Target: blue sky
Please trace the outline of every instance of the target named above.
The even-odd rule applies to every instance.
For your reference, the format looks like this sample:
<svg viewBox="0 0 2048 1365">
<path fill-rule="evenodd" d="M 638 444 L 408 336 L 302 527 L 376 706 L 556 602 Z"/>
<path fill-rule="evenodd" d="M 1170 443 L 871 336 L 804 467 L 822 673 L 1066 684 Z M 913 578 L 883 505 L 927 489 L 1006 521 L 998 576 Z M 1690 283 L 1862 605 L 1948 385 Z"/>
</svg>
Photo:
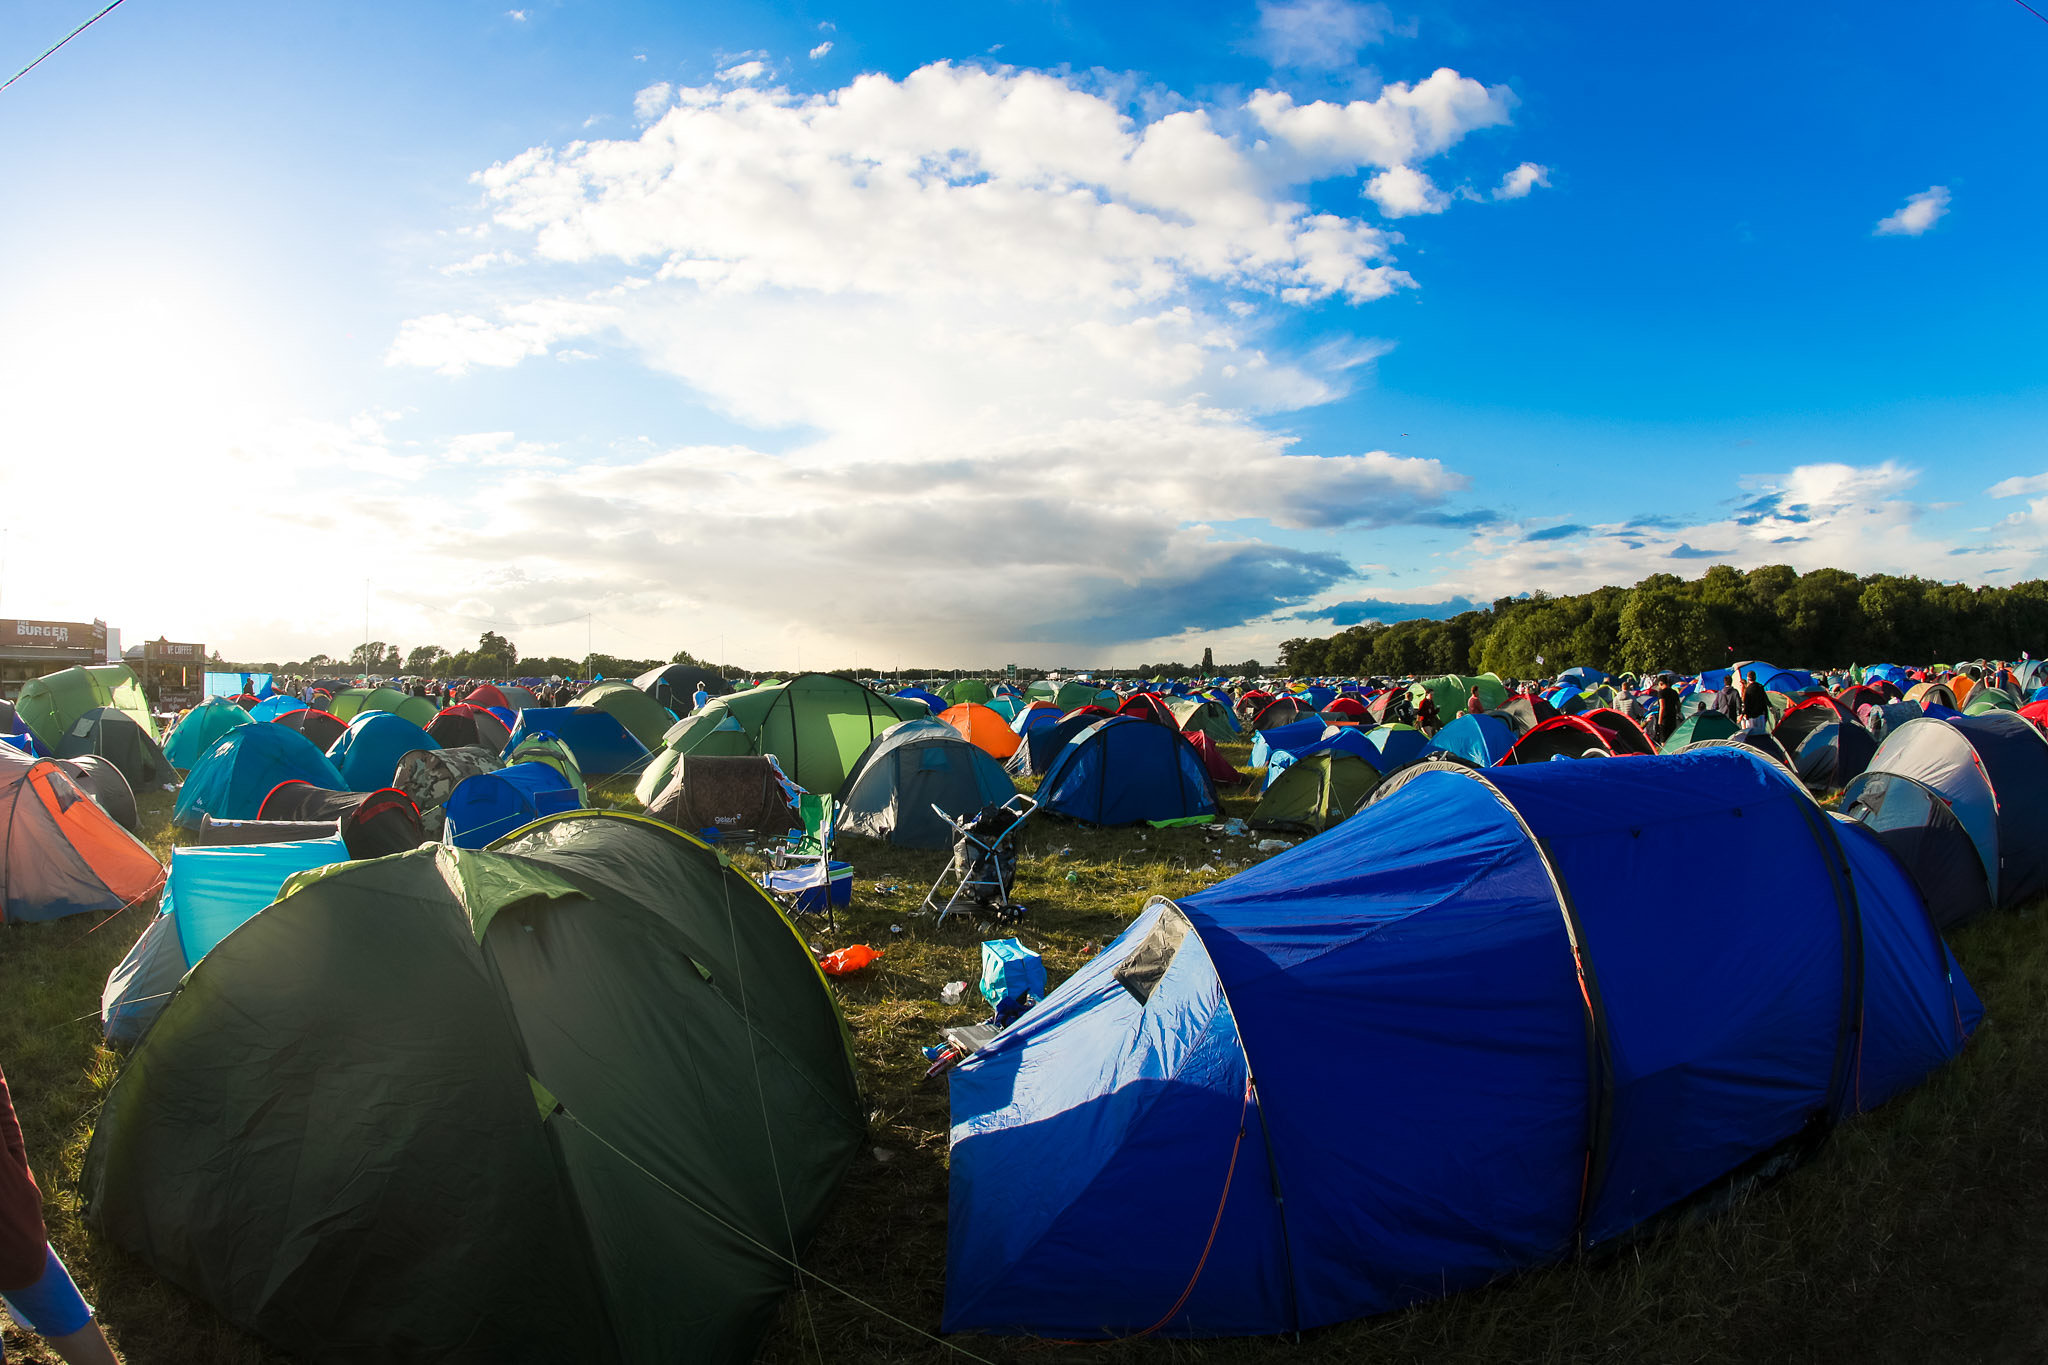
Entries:
<svg viewBox="0 0 2048 1365">
<path fill-rule="evenodd" d="M 766 666 L 1268 656 L 1284 637 L 1521 593 L 1776 561 L 1999 583 L 2039 574 L 2048 535 L 2048 274 L 2035 265 L 2048 195 L 2032 133 L 2048 122 L 2048 27 L 2008 0 L 1861 7 L 1272 3 L 269 6 L 131 0 L 1 97 L 0 402 L 11 415 L 0 614 L 106 620 L 255 657 L 340 649 L 362 634 L 456 646 L 491 624 L 532 652 L 715 653 Z M 99 6 L 26 0 L 0 38 L 10 73 Z M 94 517 L 126 528 L 122 554 L 77 554 Z"/>
</svg>

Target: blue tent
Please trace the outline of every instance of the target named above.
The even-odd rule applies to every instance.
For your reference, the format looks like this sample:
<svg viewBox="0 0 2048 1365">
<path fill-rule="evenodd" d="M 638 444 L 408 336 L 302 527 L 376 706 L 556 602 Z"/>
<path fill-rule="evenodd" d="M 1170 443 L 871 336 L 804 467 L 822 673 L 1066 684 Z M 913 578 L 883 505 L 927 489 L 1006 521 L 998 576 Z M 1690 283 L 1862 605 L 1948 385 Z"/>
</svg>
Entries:
<svg viewBox="0 0 2048 1365">
<path fill-rule="evenodd" d="M 1305 684 L 1302 690 L 1318 712 L 1324 709 L 1336 698 L 1336 690 L 1332 687 L 1316 684 Z"/>
<path fill-rule="evenodd" d="M 536 732 L 548 731 L 566 743 L 584 774 L 601 776 L 637 772 L 650 761 L 649 751 L 609 713 L 589 707 L 527 708 L 520 710 L 504 751 L 508 756 L 523 738 Z"/>
<path fill-rule="evenodd" d="M 1481 767 L 1491 766 L 1512 747 L 1518 735 L 1514 727 L 1497 715 L 1468 713 L 1457 718 L 1439 730 L 1433 738 L 1436 747 L 1458 755 Z"/>
<path fill-rule="evenodd" d="M 1383 725 L 1366 732 L 1364 737 L 1380 751 L 1382 758 L 1378 766 L 1386 770 L 1419 760 L 1437 746 L 1419 730 L 1409 726 L 1395 725 Z"/>
<path fill-rule="evenodd" d="M 1938 793 L 1970 838 L 1981 859 L 1992 905 L 2001 908 L 2018 907 L 2048 889 L 2048 743 L 2030 722 L 2014 713 L 1994 712 L 1967 718 L 1937 707 L 1941 713 L 1909 720 L 1889 730 L 1868 763 L 1866 773 L 1911 778 Z M 1844 807 L 1852 805 L 1869 780 L 1852 782 L 1844 795 Z"/>
<path fill-rule="evenodd" d="M 179 792 L 173 813 L 173 822 L 180 828 L 197 829 L 206 814 L 218 819 L 255 819 L 265 796 L 281 782 L 298 778 L 322 788 L 344 789 L 348 786 L 332 762 L 309 739 L 281 724 L 246 724 L 229 730 L 196 761 Z"/>
<path fill-rule="evenodd" d="M 1053 724 L 1031 728 L 1020 734 L 1021 744 L 1005 765 L 1006 772 L 1014 776 L 1045 775 L 1072 738 L 1102 717 L 1088 715 L 1063 715 Z"/>
<path fill-rule="evenodd" d="M 446 842 L 459 848 L 478 849 L 540 817 L 579 808 L 580 800 L 574 787 L 558 769 L 540 762 L 522 762 L 492 772 L 475 774 L 462 780 L 444 802 Z"/>
<path fill-rule="evenodd" d="M 308 704 L 299 698 L 288 694 L 279 693 L 260 702 L 247 713 L 252 721 L 270 721 L 290 712 L 308 709 Z"/>
<path fill-rule="evenodd" d="M 1328 725 L 1319 715 L 1310 718 L 1256 733 L 1252 744 L 1251 766 L 1255 768 L 1270 766 L 1275 750 L 1298 750 L 1321 739 Z"/>
<path fill-rule="evenodd" d="M 190 710 L 178 721 L 163 745 L 166 758 L 175 768 L 191 770 L 222 736 L 235 728 L 252 723 L 251 715 L 234 702 L 220 698 L 209 698 Z"/>
<path fill-rule="evenodd" d="M 922 701 L 929 707 L 932 714 L 936 715 L 949 708 L 951 704 L 928 690 L 914 686 L 907 686 L 898 690 L 894 695 Z"/>
<path fill-rule="evenodd" d="M 1562 671 L 1558 676 L 1558 681 L 1569 686 L 1575 693 L 1611 680 L 1608 674 L 1589 666 L 1576 666 Z"/>
<path fill-rule="evenodd" d="M 1012 732 L 1022 735 L 1034 730 L 1045 728 L 1058 724 L 1064 717 L 1055 706 L 1029 706 L 1015 714 L 1011 721 Z"/>
<path fill-rule="evenodd" d="M 125 1046 L 140 1038 L 185 974 L 225 936 L 275 901 L 283 882 L 296 873 L 351 860 L 340 834 L 326 838 L 265 844 L 174 848 L 159 913 L 109 977 L 102 996 L 102 1029 L 108 1041 Z"/>
<path fill-rule="evenodd" d="M 1196 1336 L 1298 1331 L 1404 1307 L 1611 1241 L 1770 1154 L 1796 1154 L 1838 1118 L 1879 1104 L 1956 1054 L 1981 1012 L 1909 881 L 1877 843 L 1827 817 L 1775 764 L 1733 748 L 1621 763 L 1564 763 L 1491 770 L 1420 764 L 1347 823 L 1180 903 L 1156 899 L 1115 943 L 953 1073 L 946 1329 L 1096 1338 L 1149 1330 Z M 1700 856 L 1740 843 L 1744 858 Z"/>
<path fill-rule="evenodd" d="M 417 725 L 389 712 L 373 711 L 357 714 L 326 752 L 342 776 L 345 789 L 357 792 L 376 791 L 391 786 L 398 762 L 407 751 L 440 749 L 441 744 Z"/>
<path fill-rule="evenodd" d="M 1214 783 L 1200 754 L 1179 731 L 1133 716 L 1114 716 L 1094 721 L 1068 741 L 1053 760 L 1038 789 L 1037 800 L 1047 812 L 1101 827 L 1216 814 L 1220 807 Z"/>
<path fill-rule="evenodd" d="M 1355 727 L 1345 726 L 1330 726 L 1323 735 L 1312 742 L 1294 749 L 1276 749 L 1271 753 L 1262 790 L 1270 789 L 1281 774 L 1298 762 L 1323 752 L 1339 752 L 1353 755 L 1366 761 L 1375 771 L 1384 773 L 1393 766 L 1381 749 Z"/>
<path fill-rule="evenodd" d="M 1760 666 L 1757 671 L 1761 683 L 1767 690 L 1789 695 L 1796 695 L 1817 688 L 1819 684 L 1811 673 L 1803 670 L 1785 669 L 1772 670 Z"/>
</svg>

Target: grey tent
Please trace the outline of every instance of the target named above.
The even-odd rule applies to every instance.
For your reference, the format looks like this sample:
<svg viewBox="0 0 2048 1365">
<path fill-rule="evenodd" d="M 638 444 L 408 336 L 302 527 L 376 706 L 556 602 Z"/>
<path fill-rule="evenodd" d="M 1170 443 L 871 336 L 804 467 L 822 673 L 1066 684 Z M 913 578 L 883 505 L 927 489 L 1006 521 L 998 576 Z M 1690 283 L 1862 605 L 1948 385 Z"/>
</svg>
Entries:
<svg viewBox="0 0 2048 1365">
<path fill-rule="evenodd" d="M 782 776 L 772 760 L 763 756 L 689 754 L 680 756 L 663 788 L 647 806 L 648 815 L 692 834 L 715 829 L 720 839 L 778 835 L 799 825 L 801 820 L 784 787 Z"/>
<path fill-rule="evenodd" d="M 65 729 L 55 745 L 53 757 L 64 759 L 90 755 L 102 757 L 115 764 L 132 789 L 154 787 L 173 780 L 172 767 L 156 740 L 127 713 L 112 707 L 97 707 L 83 713 Z"/>
<path fill-rule="evenodd" d="M 131 834 L 139 834 L 139 817 L 136 799 L 132 788 L 118 766 L 104 756 L 88 755 L 54 760 L 102 809 Z"/>
<path fill-rule="evenodd" d="M 1016 794 L 1014 784 L 993 757 L 941 720 L 910 720 L 885 730 L 864 752 L 838 794 L 845 808 L 839 826 L 844 831 L 881 838 L 901 847 L 937 850 L 952 845 L 953 829 L 932 809 L 934 805 L 954 816 L 971 816 L 991 804 L 1001 804 Z"/>
</svg>

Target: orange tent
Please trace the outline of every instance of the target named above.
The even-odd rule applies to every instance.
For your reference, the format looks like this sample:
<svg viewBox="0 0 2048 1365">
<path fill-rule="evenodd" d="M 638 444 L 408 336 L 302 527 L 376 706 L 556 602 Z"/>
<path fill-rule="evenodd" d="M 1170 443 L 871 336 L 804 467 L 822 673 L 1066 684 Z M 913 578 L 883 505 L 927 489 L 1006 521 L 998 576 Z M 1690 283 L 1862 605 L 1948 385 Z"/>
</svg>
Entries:
<svg viewBox="0 0 2048 1365">
<path fill-rule="evenodd" d="M 1020 737 L 1011 730 L 1009 723 L 996 711 L 976 703 L 959 703 L 940 713 L 939 719 L 951 726 L 965 738 L 999 760 L 1006 760 L 1015 753 L 1021 742 Z"/>
<path fill-rule="evenodd" d="M 151 896 L 163 882 L 164 870 L 145 846 L 127 832 L 54 762 L 36 759 L 0 744 L 0 921 L 35 921 L 82 913 L 111 913 Z"/>
</svg>

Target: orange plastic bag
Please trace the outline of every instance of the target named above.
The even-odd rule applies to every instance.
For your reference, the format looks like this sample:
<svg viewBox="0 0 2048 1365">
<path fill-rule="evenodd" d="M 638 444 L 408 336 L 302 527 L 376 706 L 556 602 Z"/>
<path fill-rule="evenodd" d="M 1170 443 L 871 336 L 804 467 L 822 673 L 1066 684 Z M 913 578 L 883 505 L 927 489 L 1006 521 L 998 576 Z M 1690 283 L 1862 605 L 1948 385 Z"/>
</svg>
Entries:
<svg viewBox="0 0 2048 1365">
<path fill-rule="evenodd" d="M 833 952 L 822 958 L 819 965 L 826 974 L 833 976 L 847 975 L 865 968 L 884 956 L 883 952 L 864 944 L 857 944 Z"/>
</svg>

